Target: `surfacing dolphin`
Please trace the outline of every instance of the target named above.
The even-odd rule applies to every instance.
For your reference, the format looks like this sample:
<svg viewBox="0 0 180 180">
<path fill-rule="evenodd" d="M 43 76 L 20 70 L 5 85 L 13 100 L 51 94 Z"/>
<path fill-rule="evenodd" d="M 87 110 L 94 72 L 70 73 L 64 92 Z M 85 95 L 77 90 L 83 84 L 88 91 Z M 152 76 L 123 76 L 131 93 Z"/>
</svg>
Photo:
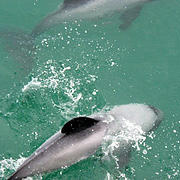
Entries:
<svg viewBox="0 0 180 180">
<path fill-rule="evenodd" d="M 101 17 L 105 15 L 110 15 L 115 12 L 121 13 L 121 17 L 122 23 L 120 26 L 121 29 L 127 29 L 134 20 L 136 19 L 140 12 L 144 4 L 147 2 L 154 1 L 152 0 L 64 0 L 63 2 L 58 9 L 58 10 L 50 14 L 46 17 L 34 28 L 32 32 L 32 36 L 35 37 L 39 35 L 48 29 L 60 23 L 65 22 L 71 20 L 86 19 L 98 17 Z"/>
<path fill-rule="evenodd" d="M 140 134 L 145 134 L 155 129 L 160 123 L 162 119 L 162 112 L 154 107 L 142 104 L 130 104 L 126 105 L 116 106 L 109 111 L 105 113 L 94 114 L 88 117 L 78 117 L 71 120 L 64 125 L 61 130 L 51 137 L 30 156 L 17 170 L 8 180 L 19 180 L 25 177 L 32 176 L 40 173 L 47 172 L 61 168 L 64 168 L 76 163 L 79 161 L 87 158 L 96 152 L 98 148 L 100 148 L 103 142 L 105 137 L 110 134 L 116 136 L 118 132 L 122 131 L 124 127 L 125 129 L 124 123 L 129 123 L 134 126 L 137 126 L 141 129 Z M 130 153 L 132 144 L 132 140 L 126 142 L 123 140 L 119 142 L 119 159 L 118 163 L 121 168 L 128 163 Z"/>
</svg>

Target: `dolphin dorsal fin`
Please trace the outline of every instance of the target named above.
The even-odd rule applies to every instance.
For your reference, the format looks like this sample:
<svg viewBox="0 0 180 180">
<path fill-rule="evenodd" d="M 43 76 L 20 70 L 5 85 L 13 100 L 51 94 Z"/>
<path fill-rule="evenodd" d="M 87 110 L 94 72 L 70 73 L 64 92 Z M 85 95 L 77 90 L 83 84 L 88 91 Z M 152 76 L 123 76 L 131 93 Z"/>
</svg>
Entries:
<svg viewBox="0 0 180 180">
<path fill-rule="evenodd" d="M 87 3 L 92 0 L 64 0 L 63 7 L 63 9 L 74 8 L 79 6 L 83 6 L 82 5 Z"/>
<path fill-rule="evenodd" d="M 87 117 L 76 117 L 78 118 L 74 118 L 66 123 L 61 130 L 61 133 L 67 134 L 71 134 L 74 133 L 79 132 L 88 128 L 94 125 L 99 122 L 98 120 Z"/>
</svg>

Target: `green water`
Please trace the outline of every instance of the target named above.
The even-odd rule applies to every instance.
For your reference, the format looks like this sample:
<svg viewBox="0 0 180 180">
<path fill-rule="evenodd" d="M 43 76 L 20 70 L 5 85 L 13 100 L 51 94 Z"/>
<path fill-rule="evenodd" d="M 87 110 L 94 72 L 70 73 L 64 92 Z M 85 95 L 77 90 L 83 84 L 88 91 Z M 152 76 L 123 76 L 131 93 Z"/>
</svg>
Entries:
<svg viewBox="0 0 180 180">
<path fill-rule="evenodd" d="M 150 104 L 162 110 L 164 114 L 164 119 L 160 126 L 153 134 L 153 138 L 148 137 L 144 143 L 139 145 L 141 150 L 134 149 L 131 160 L 126 169 L 122 169 L 120 173 L 123 178 L 142 180 L 161 179 L 180 179 L 180 106 L 180 61 L 180 53 L 179 49 L 180 41 L 180 6 L 178 0 L 161 0 L 149 3 L 144 7 L 140 15 L 126 31 L 119 30 L 120 21 L 118 15 L 85 21 L 71 22 L 54 27 L 35 39 L 30 54 L 25 53 L 19 45 L 13 52 L 9 51 L 14 36 L 19 37 L 17 33 L 21 30 L 24 38 L 42 18 L 57 8 L 59 1 L 37 0 L 30 1 L 26 0 L 0 0 L 0 33 L 1 37 L 0 42 L 0 120 L 0 179 L 6 179 L 17 167 L 18 159 L 28 156 L 48 138 L 61 128 L 64 123 L 73 117 L 80 115 L 89 115 L 102 109 L 103 107 L 131 103 L 143 103 Z M 57 171 L 33 178 L 34 179 L 58 179 L 87 180 L 92 179 L 96 180 L 116 178 L 115 165 L 108 170 L 104 167 L 111 165 L 102 163 L 97 154 L 66 169 Z M 12 37 L 5 37 L 7 31 L 12 32 Z"/>
</svg>

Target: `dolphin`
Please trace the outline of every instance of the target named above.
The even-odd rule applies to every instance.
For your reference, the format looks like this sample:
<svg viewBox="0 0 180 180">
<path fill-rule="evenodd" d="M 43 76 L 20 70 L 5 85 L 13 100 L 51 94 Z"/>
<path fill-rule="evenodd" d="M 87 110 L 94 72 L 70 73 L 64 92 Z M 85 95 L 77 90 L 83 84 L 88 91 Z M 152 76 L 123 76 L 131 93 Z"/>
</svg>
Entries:
<svg viewBox="0 0 180 180">
<path fill-rule="evenodd" d="M 36 25 L 30 33 L 24 33 L 18 29 L 13 32 L 3 28 L 1 28 L 0 33 L 0 39 L 2 39 L 6 50 L 14 59 L 18 61 L 20 68 L 23 69 L 23 73 L 26 75 L 31 71 L 35 61 L 36 50 L 35 41 L 36 38 L 47 30 L 59 24 L 69 21 L 73 21 L 83 19 L 93 19 L 97 17 L 101 17 L 111 15 L 115 12 L 119 12 L 122 23 L 119 28 L 124 30 L 127 29 L 138 16 L 143 8 L 144 4 L 154 0 L 64 0 L 56 11 L 49 14 Z"/>
<path fill-rule="evenodd" d="M 127 128 L 123 125 L 124 121 L 132 124 L 141 128 L 142 132 L 139 134 L 145 133 L 145 134 L 157 128 L 162 120 L 162 112 L 154 107 L 148 105 L 140 104 L 128 104 L 126 105 L 121 105 L 113 107 L 112 109 L 106 112 L 102 112 L 93 114 L 89 116 L 76 117 L 69 121 L 63 126 L 61 130 L 51 137 L 43 144 L 28 158 L 24 162 L 14 173 L 13 175 L 8 178 L 8 180 L 19 180 L 26 177 L 45 172 L 47 172 L 61 168 L 65 168 L 82 160 L 87 158 L 95 153 L 97 149 L 101 147 L 106 136 L 112 134 L 116 136 L 118 132 L 124 130 L 121 128 Z M 126 141 L 122 140 L 119 145 L 120 151 L 118 151 L 120 158 L 118 162 L 121 168 L 128 163 L 130 153 L 131 145 L 131 141 Z"/>
<path fill-rule="evenodd" d="M 62 4 L 60 6 L 57 11 L 51 13 L 40 22 L 32 31 L 32 36 L 35 37 L 39 35 L 48 29 L 60 23 L 61 23 L 72 20 L 85 19 L 90 19 L 98 17 L 102 17 L 106 15 L 111 15 L 115 12 L 121 13 L 121 17 L 122 23 L 120 26 L 121 29 L 127 29 L 130 25 L 138 16 L 145 3 L 149 2 L 154 0 L 64 0 Z"/>
</svg>

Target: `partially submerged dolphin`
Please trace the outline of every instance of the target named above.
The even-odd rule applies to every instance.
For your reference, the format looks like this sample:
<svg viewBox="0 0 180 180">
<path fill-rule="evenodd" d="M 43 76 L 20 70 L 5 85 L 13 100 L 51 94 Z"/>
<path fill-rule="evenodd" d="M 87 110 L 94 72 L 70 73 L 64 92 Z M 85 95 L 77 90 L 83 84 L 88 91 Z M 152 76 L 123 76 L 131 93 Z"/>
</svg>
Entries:
<svg viewBox="0 0 180 180">
<path fill-rule="evenodd" d="M 72 21 L 82 19 L 90 19 L 98 17 L 101 17 L 105 15 L 110 15 L 115 12 L 118 12 L 121 16 L 122 23 L 120 26 L 121 29 L 127 29 L 136 18 L 139 14 L 144 4 L 154 0 L 64 0 L 60 5 L 57 11 L 50 14 L 46 17 L 34 28 L 30 34 L 23 33 L 19 30 L 16 32 L 7 31 L 6 29 L 1 28 L 0 33 L 0 38 L 4 40 L 5 48 L 12 57 L 18 61 L 24 70 L 27 75 L 31 70 L 35 61 L 34 57 L 36 53 L 36 47 L 34 43 L 35 38 L 50 28 L 58 24 L 68 21 Z"/>
<path fill-rule="evenodd" d="M 122 23 L 120 26 L 121 29 L 125 29 L 129 27 L 130 25 L 136 18 L 139 14 L 144 4 L 147 2 L 154 1 L 152 0 L 64 0 L 63 2 L 58 9 L 58 10 L 50 14 L 46 17 L 36 26 L 32 32 L 32 36 L 36 37 L 51 27 L 57 24 L 71 20 L 84 19 L 94 18 L 97 17 L 101 17 L 105 15 L 110 15 L 115 12 L 121 13 L 121 17 Z"/>
<path fill-rule="evenodd" d="M 116 136 L 118 132 L 124 130 L 121 128 L 125 128 L 124 123 L 130 123 L 134 126 L 137 126 L 141 129 L 140 134 L 147 133 L 157 127 L 160 123 L 162 119 L 162 115 L 161 111 L 151 106 L 146 105 L 142 104 L 130 104 L 117 106 L 105 113 L 94 114 L 88 117 L 78 117 L 71 120 L 64 125 L 60 131 L 50 138 L 43 144 L 26 160 L 8 180 L 15 180 L 41 173 L 51 171 L 60 168 L 64 168 L 69 166 L 79 161 L 87 158 L 96 152 L 103 142 L 105 137 L 110 134 Z M 119 145 L 120 150 L 119 152 L 120 158 L 118 163 L 122 168 L 128 161 L 128 154 L 130 150 L 132 143 L 131 141 L 127 141 L 124 145 L 124 139 Z"/>
</svg>

